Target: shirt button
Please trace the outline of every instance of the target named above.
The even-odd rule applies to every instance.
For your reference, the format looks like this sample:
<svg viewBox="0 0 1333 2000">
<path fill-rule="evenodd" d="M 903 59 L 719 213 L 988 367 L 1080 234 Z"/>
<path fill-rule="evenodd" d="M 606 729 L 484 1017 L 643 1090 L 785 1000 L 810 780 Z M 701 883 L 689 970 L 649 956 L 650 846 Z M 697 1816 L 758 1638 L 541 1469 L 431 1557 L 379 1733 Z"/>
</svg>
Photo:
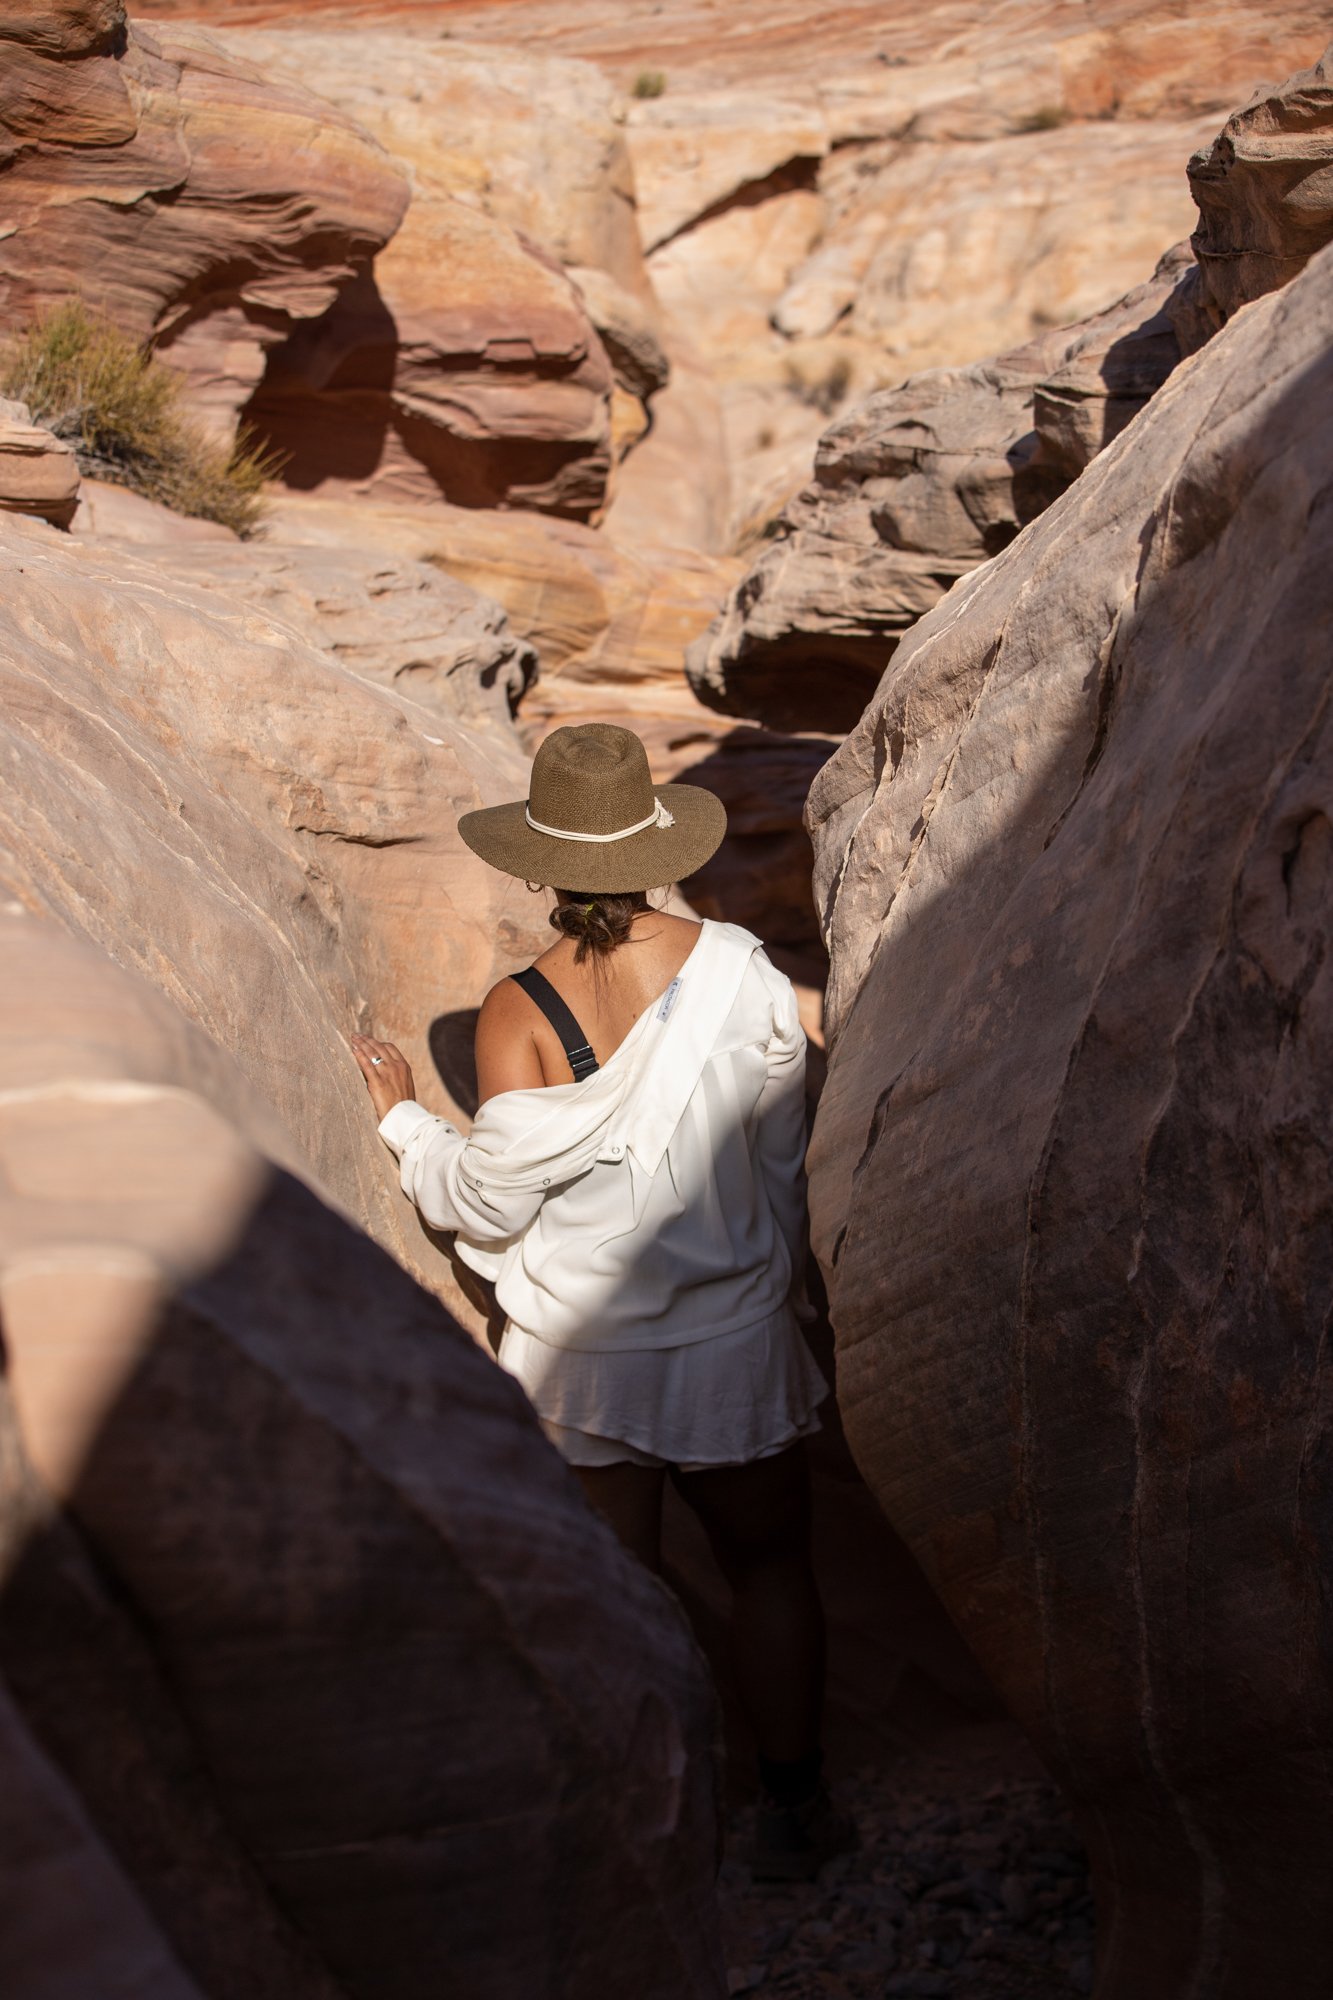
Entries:
<svg viewBox="0 0 1333 2000">
<path fill-rule="evenodd" d="M 544 1177 L 542 1183 L 543 1186 L 547 1186 L 551 1185 L 549 1177 Z"/>
</svg>

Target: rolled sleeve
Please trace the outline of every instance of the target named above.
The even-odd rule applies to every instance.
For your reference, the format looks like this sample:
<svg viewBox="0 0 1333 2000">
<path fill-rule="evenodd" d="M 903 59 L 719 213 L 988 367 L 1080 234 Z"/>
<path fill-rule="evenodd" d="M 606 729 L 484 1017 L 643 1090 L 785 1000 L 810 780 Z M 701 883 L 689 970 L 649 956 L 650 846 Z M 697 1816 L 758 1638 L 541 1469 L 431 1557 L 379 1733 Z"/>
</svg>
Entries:
<svg viewBox="0 0 1333 2000">
<path fill-rule="evenodd" d="M 454 1232 L 480 1244 L 505 1242 L 526 1226 L 540 1205 L 546 1187 L 497 1185 L 487 1172 L 484 1156 L 476 1155 L 469 1142 L 452 1124 L 409 1099 L 391 1107 L 377 1130 L 399 1161 L 401 1187 L 427 1224 L 438 1230 Z"/>
</svg>

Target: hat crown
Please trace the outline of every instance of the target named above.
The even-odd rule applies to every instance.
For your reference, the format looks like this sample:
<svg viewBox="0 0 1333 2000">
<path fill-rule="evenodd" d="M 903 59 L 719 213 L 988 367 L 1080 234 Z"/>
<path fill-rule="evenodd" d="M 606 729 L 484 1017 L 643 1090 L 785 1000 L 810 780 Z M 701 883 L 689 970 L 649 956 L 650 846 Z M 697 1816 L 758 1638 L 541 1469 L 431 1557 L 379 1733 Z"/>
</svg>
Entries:
<svg viewBox="0 0 1333 2000">
<path fill-rule="evenodd" d="M 654 813 L 655 794 L 644 746 L 632 732 L 608 723 L 561 726 L 545 739 L 536 752 L 531 773 L 528 808 L 532 820 L 548 828 L 576 834 L 612 835 L 642 822 Z"/>
</svg>

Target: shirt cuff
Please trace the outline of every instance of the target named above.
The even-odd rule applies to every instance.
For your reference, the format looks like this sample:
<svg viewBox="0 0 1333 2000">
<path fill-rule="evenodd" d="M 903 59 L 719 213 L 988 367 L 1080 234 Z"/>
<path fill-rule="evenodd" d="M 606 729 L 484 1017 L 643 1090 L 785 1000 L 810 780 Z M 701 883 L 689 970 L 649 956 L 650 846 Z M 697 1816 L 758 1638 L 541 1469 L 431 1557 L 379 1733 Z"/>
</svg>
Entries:
<svg viewBox="0 0 1333 2000">
<path fill-rule="evenodd" d="M 422 1125 L 442 1122 L 413 1099 L 399 1101 L 388 1111 L 378 1126 L 379 1135 L 399 1158 Z"/>
</svg>

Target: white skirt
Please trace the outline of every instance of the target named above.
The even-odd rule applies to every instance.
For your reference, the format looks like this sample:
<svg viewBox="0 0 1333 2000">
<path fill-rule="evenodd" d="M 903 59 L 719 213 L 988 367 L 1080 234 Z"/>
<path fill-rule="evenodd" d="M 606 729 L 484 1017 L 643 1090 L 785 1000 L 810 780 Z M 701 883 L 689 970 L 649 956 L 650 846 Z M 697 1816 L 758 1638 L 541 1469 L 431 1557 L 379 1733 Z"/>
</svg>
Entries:
<svg viewBox="0 0 1333 2000">
<path fill-rule="evenodd" d="M 501 1339 L 498 1361 L 524 1388 L 552 1442 L 569 1464 L 592 1467 L 622 1462 L 674 1466 L 686 1471 L 743 1463 L 773 1455 L 821 1427 L 816 1410 L 829 1391 L 790 1309 L 752 1326 L 674 1348 L 583 1350 L 552 1346 L 509 1321 Z"/>
</svg>

